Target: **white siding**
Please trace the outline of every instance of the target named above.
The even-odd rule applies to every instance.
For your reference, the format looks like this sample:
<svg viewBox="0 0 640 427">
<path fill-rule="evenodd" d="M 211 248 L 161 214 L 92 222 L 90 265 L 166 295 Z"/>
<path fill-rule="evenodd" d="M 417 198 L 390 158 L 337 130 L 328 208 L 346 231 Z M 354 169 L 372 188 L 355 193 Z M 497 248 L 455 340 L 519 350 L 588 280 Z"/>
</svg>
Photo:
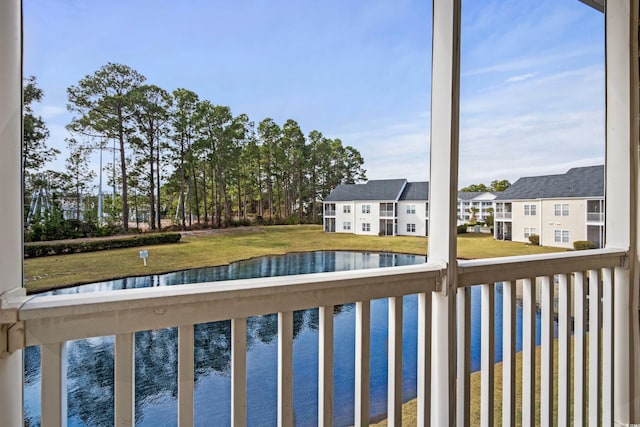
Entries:
<svg viewBox="0 0 640 427">
<path fill-rule="evenodd" d="M 378 235 L 379 231 L 379 205 L 382 201 L 354 201 L 355 211 L 355 227 L 354 232 L 355 234 L 374 235 Z M 367 205 L 371 206 L 370 207 L 369 213 L 364 213 L 362 208 Z M 369 231 L 363 231 L 363 224 L 370 224 L 370 228 Z"/>
<path fill-rule="evenodd" d="M 524 236 L 525 228 L 535 228 L 537 233 L 540 237 L 540 245 L 567 248 L 573 248 L 573 242 L 579 240 L 587 240 L 586 213 L 588 199 L 545 199 L 512 201 L 512 241 L 529 243 L 529 238 Z M 568 205 L 568 215 L 555 216 L 555 205 L 561 205 L 562 214 L 562 205 Z M 536 215 L 525 215 L 525 205 L 536 205 Z M 555 231 L 560 232 L 561 241 L 568 231 L 568 241 L 555 242 Z"/>
<path fill-rule="evenodd" d="M 400 201 L 398 204 L 398 213 L 397 211 L 398 224 L 397 235 L 418 236 L 426 236 L 427 232 L 427 226 L 426 222 L 427 218 L 426 205 L 426 201 Z M 407 232 L 407 224 L 415 224 L 415 232 Z M 407 206 L 415 206 L 415 213 L 407 213 Z"/>
<path fill-rule="evenodd" d="M 336 202 L 336 232 L 341 233 L 355 233 L 355 215 L 356 215 L 354 202 L 348 201 L 350 202 Z M 350 224 L 350 230 L 344 230 L 346 222 Z M 348 212 L 345 212 L 345 207 L 347 208 Z"/>
</svg>

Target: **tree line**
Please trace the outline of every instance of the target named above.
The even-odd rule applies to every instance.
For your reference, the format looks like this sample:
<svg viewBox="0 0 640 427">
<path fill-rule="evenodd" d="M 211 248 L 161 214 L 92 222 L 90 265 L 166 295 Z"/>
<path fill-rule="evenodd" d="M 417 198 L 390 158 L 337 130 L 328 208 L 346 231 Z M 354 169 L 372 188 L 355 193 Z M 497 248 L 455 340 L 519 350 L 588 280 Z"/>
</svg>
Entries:
<svg viewBox="0 0 640 427">
<path fill-rule="evenodd" d="M 120 193 L 110 203 L 118 211 L 110 213 L 117 217 L 125 231 L 129 228 L 131 212 L 144 211 L 151 229 L 161 228 L 161 213 L 172 214 L 182 228 L 199 224 L 221 227 L 237 222 L 261 221 L 270 222 L 316 222 L 321 211 L 320 202 L 337 185 L 365 180 L 364 161 L 359 151 L 337 139 L 326 138 L 320 131 L 314 130 L 305 135 L 297 122 L 290 118 L 281 125 L 268 117 L 256 124 L 245 114 L 234 115 L 228 106 L 216 105 L 188 89 L 179 88 L 170 92 L 147 82 L 144 76 L 127 65 L 108 63 L 67 89 L 68 101 L 67 108 L 74 115 L 67 127 L 71 137 L 67 139 L 68 153 L 65 172 L 49 172 L 48 179 L 58 182 L 67 197 L 75 200 L 79 219 L 81 201 L 89 192 L 96 174 L 89 166 L 89 152 L 112 149 L 113 161 L 104 168 L 111 172 L 109 184 Z M 25 80 L 24 114 L 25 118 L 23 159 L 26 199 L 39 184 L 42 168 L 60 152 L 46 146 L 48 134 L 44 121 L 33 114 L 32 103 L 42 100 L 42 91 L 37 88 L 35 78 Z M 28 206 L 33 200 L 24 200 Z"/>
<path fill-rule="evenodd" d="M 500 192 L 504 191 L 509 188 L 511 184 L 508 180 L 504 179 L 505 180 L 493 180 L 488 186 L 482 183 L 478 184 L 472 184 L 466 187 L 460 189 L 459 191 L 464 192 Z"/>
</svg>

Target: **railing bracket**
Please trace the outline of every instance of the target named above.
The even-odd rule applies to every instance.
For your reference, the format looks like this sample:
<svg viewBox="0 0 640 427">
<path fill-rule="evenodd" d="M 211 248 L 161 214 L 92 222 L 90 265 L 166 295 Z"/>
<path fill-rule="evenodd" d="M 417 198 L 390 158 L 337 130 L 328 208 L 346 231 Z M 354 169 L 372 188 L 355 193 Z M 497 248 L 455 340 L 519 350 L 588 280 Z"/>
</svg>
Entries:
<svg viewBox="0 0 640 427">
<path fill-rule="evenodd" d="M 448 293 L 447 274 L 447 267 L 446 263 L 443 263 L 440 269 L 438 274 L 435 279 L 435 284 L 436 292 L 440 292 L 446 297 Z"/>
<path fill-rule="evenodd" d="M 626 269 L 630 268 L 629 267 L 629 252 L 627 251 L 621 258 L 620 263 L 620 267 Z"/>
<path fill-rule="evenodd" d="M 23 322 L 18 321 L 18 309 L 23 304 L 26 299 L 26 291 L 22 288 L 18 288 L 4 292 L 0 297 L 0 358 L 5 358 L 16 350 L 24 348 L 25 339 L 24 338 L 24 326 Z"/>
</svg>

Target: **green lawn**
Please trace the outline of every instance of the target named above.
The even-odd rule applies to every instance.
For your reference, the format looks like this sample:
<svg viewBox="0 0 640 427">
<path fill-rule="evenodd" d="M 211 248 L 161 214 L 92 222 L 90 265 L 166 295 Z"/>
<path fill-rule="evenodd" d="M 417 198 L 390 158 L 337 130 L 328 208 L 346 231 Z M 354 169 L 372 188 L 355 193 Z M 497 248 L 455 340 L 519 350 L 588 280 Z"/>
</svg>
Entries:
<svg viewBox="0 0 640 427">
<path fill-rule="evenodd" d="M 311 225 L 295 226 L 248 227 L 244 228 L 187 233 L 178 244 L 152 246 L 141 248 L 130 248 L 87 253 L 28 259 L 24 260 L 25 285 L 29 293 L 60 287 L 124 277 L 154 274 L 193 268 L 227 264 L 231 262 L 265 255 L 318 250 L 354 250 L 419 254 L 424 255 L 427 251 L 427 238 L 398 236 L 393 237 L 363 236 L 339 233 L 323 233 L 321 226 Z M 462 234 L 458 239 L 458 256 L 466 259 L 552 252 L 560 250 L 556 248 L 532 246 L 523 243 L 495 241 L 488 234 Z M 149 255 L 146 268 L 139 256 L 140 249 L 147 249 Z"/>
</svg>

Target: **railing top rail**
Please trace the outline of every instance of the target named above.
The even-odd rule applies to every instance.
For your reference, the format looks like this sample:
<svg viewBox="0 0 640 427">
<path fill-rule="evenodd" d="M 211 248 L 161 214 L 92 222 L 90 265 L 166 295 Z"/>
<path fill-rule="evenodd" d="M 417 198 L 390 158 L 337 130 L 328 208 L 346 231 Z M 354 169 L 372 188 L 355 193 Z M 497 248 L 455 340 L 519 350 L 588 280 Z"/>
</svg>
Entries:
<svg viewBox="0 0 640 427">
<path fill-rule="evenodd" d="M 600 249 L 517 256 L 471 260 L 463 260 L 459 262 L 458 277 L 458 286 L 466 286 L 503 281 L 571 273 L 588 270 L 621 266 L 626 262 L 627 251 L 623 249 L 606 248 Z"/>
<path fill-rule="evenodd" d="M 60 295 L 25 298 L 18 312 L 19 321 L 25 322 L 25 345 L 59 342 L 68 340 L 200 323 L 326 306 L 432 291 L 436 289 L 436 280 L 441 276 L 442 266 L 425 263 L 416 265 L 288 276 L 215 282 L 67 295 Z"/>
</svg>

